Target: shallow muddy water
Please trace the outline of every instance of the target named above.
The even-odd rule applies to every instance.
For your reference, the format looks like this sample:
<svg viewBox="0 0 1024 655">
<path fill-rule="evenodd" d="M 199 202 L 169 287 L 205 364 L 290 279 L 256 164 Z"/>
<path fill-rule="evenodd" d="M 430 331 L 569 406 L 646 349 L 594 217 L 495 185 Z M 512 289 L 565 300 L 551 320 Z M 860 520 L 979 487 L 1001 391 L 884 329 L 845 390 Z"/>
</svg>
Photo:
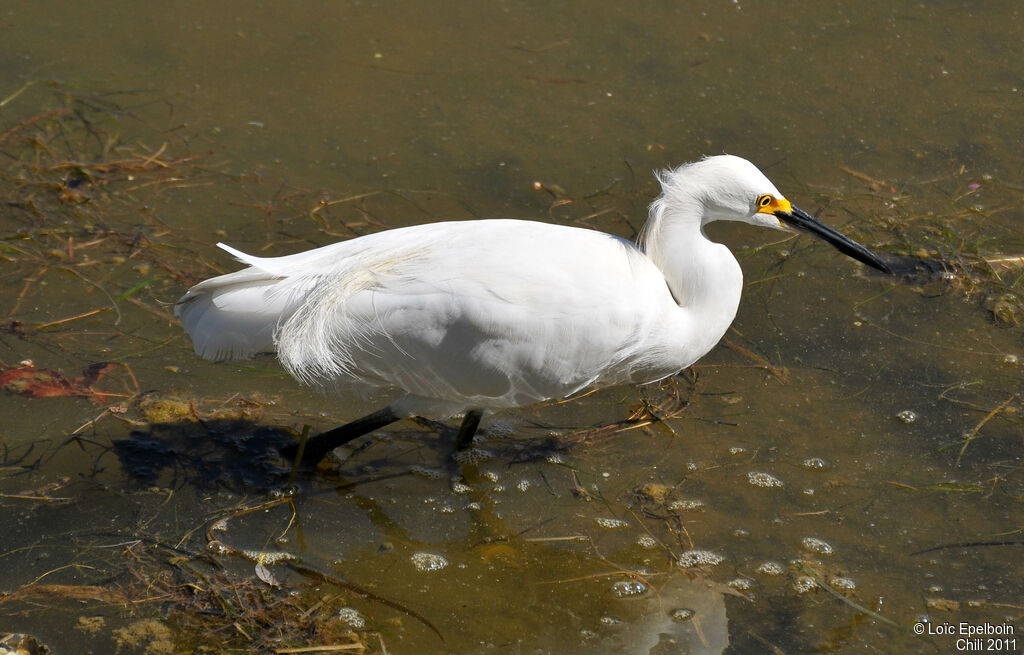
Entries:
<svg viewBox="0 0 1024 655">
<path fill-rule="evenodd" d="M 1006 653 L 1024 650 L 1022 351 L 1021 267 L 994 260 L 1024 254 L 1024 14 L 1017 3 L 760 3 L 715 1 L 681 7 L 603 3 L 327 3 L 25 4 L 0 13 L 0 235 L 0 376 L 0 632 L 30 633 L 59 653 L 270 652 L 330 645 L 387 653 L 957 652 L 960 634 L 941 634 L 944 625 L 991 626 L 1012 642 L 992 642 Z M 294 480 L 272 452 L 308 425 L 314 432 L 373 411 L 393 396 L 358 389 L 330 399 L 296 385 L 269 356 L 227 365 L 199 361 L 168 307 L 192 282 L 238 267 L 216 241 L 258 254 L 283 254 L 386 228 L 435 220 L 504 216 L 586 226 L 633 238 L 657 189 L 651 171 L 723 151 L 755 161 L 792 201 L 881 253 L 945 260 L 952 273 L 885 278 L 810 240 L 733 225 L 714 225 L 709 232 L 737 252 L 747 282 L 739 315 L 724 342 L 690 370 L 650 388 L 612 388 L 566 402 L 498 413 L 486 419 L 475 451 L 452 458 L 452 430 L 404 420 L 356 443 L 342 462 Z"/>
</svg>

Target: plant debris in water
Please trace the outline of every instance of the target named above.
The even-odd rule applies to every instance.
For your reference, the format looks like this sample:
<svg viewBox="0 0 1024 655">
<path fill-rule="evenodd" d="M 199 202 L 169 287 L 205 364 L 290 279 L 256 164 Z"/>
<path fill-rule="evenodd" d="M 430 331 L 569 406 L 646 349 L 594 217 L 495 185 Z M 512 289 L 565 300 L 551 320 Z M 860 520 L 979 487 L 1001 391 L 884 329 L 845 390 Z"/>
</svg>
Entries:
<svg viewBox="0 0 1024 655">
<path fill-rule="evenodd" d="M 231 525 L 243 516 L 290 504 L 287 498 L 238 509 L 208 525 L 205 550 L 195 551 L 150 537 L 123 541 L 120 559 L 107 560 L 103 571 L 89 566 L 97 584 L 28 584 L 0 596 L 0 613 L 32 613 L 64 606 L 80 611 L 77 626 L 84 640 L 101 637 L 107 629 L 119 651 L 154 653 L 190 652 L 209 653 L 237 650 L 258 653 L 285 652 L 289 649 L 367 653 L 384 651 L 385 634 L 400 629 L 405 618 L 423 624 L 440 637 L 433 625 L 414 611 L 337 578 L 287 558 L 266 557 L 231 547 L 223 540 L 231 538 Z M 392 618 L 369 618 L 353 609 L 355 603 L 383 606 L 393 610 Z M 82 552 L 107 548 L 100 542 L 82 548 Z M 107 542 L 117 534 L 95 536 Z M 255 557 L 265 563 L 245 566 Z M 220 539 L 211 537 L 215 529 Z M 285 532 L 293 525 L 288 520 Z"/>
<path fill-rule="evenodd" d="M 943 177 L 919 183 L 906 181 L 902 187 L 841 166 L 842 171 L 868 186 L 868 192 L 851 197 L 837 194 L 826 201 L 842 202 L 842 208 L 873 227 L 877 233 L 892 235 L 886 240 L 883 236 L 877 245 L 883 252 L 887 251 L 894 270 L 908 282 L 920 286 L 923 294 L 956 293 L 973 300 L 990 313 L 997 324 L 1020 327 L 1024 324 L 1024 233 L 1020 226 L 1019 209 L 1024 203 L 1024 189 L 1000 181 L 985 173 L 972 173 L 961 165 Z"/>
<path fill-rule="evenodd" d="M 30 346 L 54 359 L 38 365 L 0 361 L 0 387 L 41 404 L 60 396 L 83 398 L 104 407 L 101 417 L 131 424 L 130 437 L 109 444 L 76 430 L 71 441 L 94 455 L 97 472 L 116 455 L 118 467 L 140 483 L 139 496 L 161 496 L 161 506 L 182 489 L 245 489 L 260 496 L 252 505 L 211 522 L 204 545 L 192 525 L 184 533 L 143 524 L 127 527 L 111 552 L 108 539 L 75 547 L 75 570 L 88 572 L 85 581 L 26 584 L 0 597 L 4 612 L 40 612 L 64 603 L 76 608 L 81 635 L 108 634 L 122 647 L 152 652 L 296 652 L 330 647 L 339 652 L 385 652 L 384 637 L 413 622 L 434 626 L 413 611 L 307 566 L 272 548 L 236 549 L 230 545 L 230 519 L 269 506 L 265 499 L 281 470 L 267 454 L 291 432 L 262 428 L 273 401 L 256 397 L 194 398 L 164 391 L 142 394 L 127 359 L 184 342 L 166 303 L 195 281 L 223 271 L 221 265 L 204 259 L 212 234 L 195 234 L 161 217 L 161 204 L 177 194 L 220 184 L 245 197 L 236 204 L 251 210 L 268 248 L 291 252 L 310 245 L 308 237 L 289 236 L 285 228 L 309 220 L 325 242 L 383 228 L 368 204 L 390 198 L 418 220 L 446 219 L 398 192 L 373 192 L 333 199 L 320 191 L 263 188 L 259 176 L 226 176 L 181 125 L 153 126 L 153 104 L 122 94 L 90 94 L 56 85 L 34 84 L 0 101 L 0 197 L 0 256 L 10 281 L 0 293 L 3 312 L 0 337 L 13 353 Z M 866 194 L 833 196 L 876 237 L 873 245 L 903 263 L 903 281 L 917 286 L 922 294 L 960 294 L 990 314 L 996 324 L 1020 328 L 1022 321 L 1024 236 L 1002 215 L 1024 204 L 1021 190 L 959 169 L 940 181 L 918 184 L 915 198 L 904 185 L 846 169 Z M 695 548 L 687 524 L 697 514 L 678 481 L 648 483 L 634 489 L 632 520 L 612 519 L 606 525 L 645 529 L 637 540 L 646 549 L 662 548 L 668 560 L 694 566 L 717 564 L 722 556 Z M 579 431 L 560 439 L 564 445 L 587 443 L 661 423 L 684 415 L 696 383 L 680 376 L 655 388 L 631 417 L 615 424 Z M 633 217 L 652 189 L 626 196 L 613 185 L 595 196 L 577 198 L 551 183 L 537 189 L 552 193 L 551 217 L 581 223 L 606 212 Z M 803 582 L 818 595 L 850 593 L 851 581 L 843 572 L 800 564 Z M 54 484 L 35 484 L 2 500 L 51 506 L 75 500 L 66 480 Z M 995 417 L 1019 417 L 1020 396 L 979 408 L 984 416 L 956 447 L 961 456 Z M 4 450 L 3 466 L 20 473 L 34 469 L 37 463 Z M 735 343 L 731 346 L 785 383 L 785 373 Z M 950 482 L 933 491 L 987 493 L 990 486 L 952 487 Z M 786 569 L 769 560 L 757 572 L 779 577 Z M 391 608 L 394 618 L 379 620 L 366 604 Z M 576 484 L 582 498 L 600 499 L 595 490 Z M 95 620 L 122 611 L 124 622 Z M 16 113 L 34 98 L 42 106 Z M 103 556 L 81 564 L 102 545 Z M 991 231 L 998 231 L 1000 248 L 993 247 Z M 638 590 L 639 581 L 618 586 Z"/>
</svg>

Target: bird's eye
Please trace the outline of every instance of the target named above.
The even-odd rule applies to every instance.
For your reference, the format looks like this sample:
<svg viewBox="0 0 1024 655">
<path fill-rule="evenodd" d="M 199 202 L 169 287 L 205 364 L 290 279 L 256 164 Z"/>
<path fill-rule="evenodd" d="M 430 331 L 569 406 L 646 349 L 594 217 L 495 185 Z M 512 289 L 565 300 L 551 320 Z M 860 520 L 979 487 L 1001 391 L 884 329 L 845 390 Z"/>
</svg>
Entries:
<svg viewBox="0 0 1024 655">
<path fill-rule="evenodd" d="M 772 200 L 772 196 L 769 194 L 763 194 L 757 197 L 756 203 L 759 208 L 763 208 L 767 207 L 771 204 Z"/>
</svg>

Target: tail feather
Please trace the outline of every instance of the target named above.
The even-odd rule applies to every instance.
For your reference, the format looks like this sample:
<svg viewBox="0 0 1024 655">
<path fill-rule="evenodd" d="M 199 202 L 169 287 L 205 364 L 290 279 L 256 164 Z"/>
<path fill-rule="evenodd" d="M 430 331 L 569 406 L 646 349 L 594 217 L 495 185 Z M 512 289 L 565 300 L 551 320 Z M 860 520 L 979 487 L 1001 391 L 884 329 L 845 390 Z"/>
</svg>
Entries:
<svg viewBox="0 0 1024 655">
<path fill-rule="evenodd" d="M 205 359 L 218 361 L 240 359 L 261 353 L 275 351 L 275 334 L 279 327 L 296 309 L 305 295 L 309 280 L 288 279 L 261 266 L 267 259 L 251 256 L 219 243 L 223 248 L 245 263 L 250 264 L 249 268 L 206 280 L 192 287 L 175 305 L 175 315 L 180 319 L 185 330 L 191 336 L 196 354 Z"/>
</svg>

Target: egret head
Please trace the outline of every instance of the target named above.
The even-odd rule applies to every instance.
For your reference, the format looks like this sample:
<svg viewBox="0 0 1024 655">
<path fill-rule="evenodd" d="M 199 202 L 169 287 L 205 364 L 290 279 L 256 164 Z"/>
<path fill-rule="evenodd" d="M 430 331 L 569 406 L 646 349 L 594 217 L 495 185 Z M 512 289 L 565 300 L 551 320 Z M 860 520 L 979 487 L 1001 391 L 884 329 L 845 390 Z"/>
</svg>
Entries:
<svg viewBox="0 0 1024 655">
<path fill-rule="evenodd" d="M 838 232 L 792 204 L 757 167 L 743 158 L 729 155 L 720 155 L 707 158 L 658 175 L 664 191 L 652 207 L 652 213 L 672 210 L 673 205 L 678 205 L 683 213 L 695 213 L 700 216 L 701 226 L 715 220 L 728 220 L 808 235 L 830 244 L 841 252 L 870 266 L 887 273 L 893 272 L 883 261 L 864 247 Z"/>
</svg>

